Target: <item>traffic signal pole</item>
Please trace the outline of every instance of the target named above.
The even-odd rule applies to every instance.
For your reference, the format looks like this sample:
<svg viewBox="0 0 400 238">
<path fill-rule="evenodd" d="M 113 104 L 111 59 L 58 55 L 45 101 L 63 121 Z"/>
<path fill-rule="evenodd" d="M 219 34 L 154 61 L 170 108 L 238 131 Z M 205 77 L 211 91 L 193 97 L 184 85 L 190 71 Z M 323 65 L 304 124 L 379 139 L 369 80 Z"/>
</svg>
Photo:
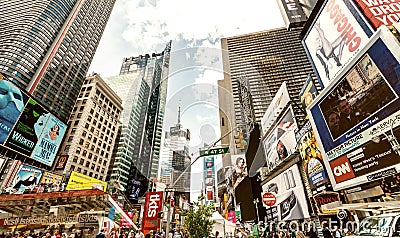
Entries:
<svg viewBox="0 0 400 238">
<path fill-rule="evenodd" d="M 184 171 L 180 174 L 176 180 L 175 180 L 170 188 L 174 188 L 176 184 L 183 175 L 185 173 L 186 173 L 189 168 L 202 157 L 205 155 L 200 155 L 196 157 L 190 165 L 186 167 Z M 233 131 L 242 126 L 240 123 L 239 125 L 238 125 L 228 132 L 226 133 L 212 144 L 206 148 L 209 149 L 213 147 L 220 141 L 227 136 L 233 132 Z M 167 216 L 167 222 L 166 233 L 166 237 L 168 237 L 170 229 L 170 221 L 171 203 L 171 198 L 170 198 L 168 211 Z"/>
</svg>

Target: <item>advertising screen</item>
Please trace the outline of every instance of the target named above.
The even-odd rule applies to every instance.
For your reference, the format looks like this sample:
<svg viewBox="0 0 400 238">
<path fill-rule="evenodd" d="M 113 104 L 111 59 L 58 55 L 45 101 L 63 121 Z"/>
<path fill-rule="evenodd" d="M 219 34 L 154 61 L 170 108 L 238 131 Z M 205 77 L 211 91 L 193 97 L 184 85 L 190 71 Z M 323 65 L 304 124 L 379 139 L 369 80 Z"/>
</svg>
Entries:
<svg viewBox="0 0 400 238">
<path fill-rule="evenodd" d="M 265 154 L 266 152 L 267 166 L 268 170 L 272 170 L 288 157 L 292 154 L 296 147 L 296 141 L 294 132 L 297 128 L 297 126 L 293 115 L 293 111 L 290 106 L 278 122 L 276 126 L 265 139 L 263 142 L 264 148 Z"/>
<path fill-rule="evenodd" d="M 331 82 L 349 62 L 352 58 L 361 48 L 365 46 L 368 41 L 368 37 L 346 5 L 342 0 L 329 0 L 325 5 L 304 38 L 304 44 L 307 52 L 323 87 L 327 87 Z"/>
<path fill-rule="evenodd" d="M 308 110 L 314 130 L 318 134 L 317 138 L 323 152 L 324 160 L 334 189 L 340 189 L 365 182 L 368 180 L 366 175 L 398 164 L 400 160 L 398 142 L 400 119 L 399 107 L 400 103 L 399 95 L 400 91 L 400 50 L 398 42 L 386 27 L 381 27 L 366 46 L 356 55 L 348 66 L 339 76 L 310 106 Z"/>
<path fill-rule="evenodd" d="M 248 176 L 247 166 L 246 162 L 246 158 L 244 154 L 242 155 L 232 155 L 231 158 L 233 167 L 232 178 L 233 188 L 235 188 L 242 182 L 244 178 Z"/>
<path fill-rule="evenodd" d="M 31 191 L 33 190 L 35 186 L 39 184 L 40 179 L 43 173 L 43 171 L 39 169 L 26 165 L 22 165 L 14 178 L 12 185 L 12 186 L 14 190 L 14 194 L 22 194 L 26 191 L 30 192 Z"/>
<path fill-rule="evenodd" d="M 295 164 L 262 186 L 263 193 L 272 193 L 276 199 L 276 201 L 267 214 L 267 220 L 276 220 L 278 221 L 291 220 L 309 218 L 310 216 L 308 211 L 308 207 L 305 195 L 301 177 L 300 172 L 296 164 Z"/>
<path fill-rule="evenodd" d="M 67 185 L 65 190 L 77 190 L 96 189 L 101 190 L 105 192 L 107 188 L 108 183 L 77 172 L 73 171 L 72 171 Z"/>
<path fill-rule="evenodd" d="M 365 16 L 376 29 L 380 27 L 381 25 L 390 26 L 394 23 L 399 21 L 400 17 L 399 13 L 400 11 L 400 0 L 381 1 L 383 0 L 376 1 L 354 0 L 354 1 L 362 12 L 363 12 Z"/>
<path fill-rule="evenodd" d="M 28 96 L 20 90 L 20 89 L 10 82 L 4 79 L 0 75 L 0 144 L 3 144 L 14 126 L 14 125 L 22 112 L 26 103 L 28 100 Z"/>
</svg>

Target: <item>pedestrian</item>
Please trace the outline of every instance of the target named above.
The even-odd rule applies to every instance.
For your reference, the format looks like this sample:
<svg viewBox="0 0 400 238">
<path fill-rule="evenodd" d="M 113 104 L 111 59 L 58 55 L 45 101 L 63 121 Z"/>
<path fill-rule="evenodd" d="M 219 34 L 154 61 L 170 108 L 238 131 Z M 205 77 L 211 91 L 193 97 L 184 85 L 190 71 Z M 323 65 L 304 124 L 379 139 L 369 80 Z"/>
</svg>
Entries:
<svg viewBox="0 0 400 238">
<path fill-rule="evenodd" d="M 145 238 L 144 234 L 143 233 L 141 228 L 139 228 L 137 234 L 136 232 L 135 238 Z"/>
<path fill-rule="evenodd" d="M 104 229 L 101 229 L 97 235 L 96 234 L 95 238 L 106 238 L 106 236 L 107 228 L 102 228 Z"/>
<path fill-rule="evenodd" d="M 328 226 L 329 225 L 325 225 L 322 232 L 324 238 L 333 238 L 332 234 Z"/>
<path fill-rule="evenodd" d="M 339 231 L 338 226 L 334 226 L 334 228 L 332 234 L 333 238 L 341 238 L 342 236 L 340 230 Z"/>
</svg>

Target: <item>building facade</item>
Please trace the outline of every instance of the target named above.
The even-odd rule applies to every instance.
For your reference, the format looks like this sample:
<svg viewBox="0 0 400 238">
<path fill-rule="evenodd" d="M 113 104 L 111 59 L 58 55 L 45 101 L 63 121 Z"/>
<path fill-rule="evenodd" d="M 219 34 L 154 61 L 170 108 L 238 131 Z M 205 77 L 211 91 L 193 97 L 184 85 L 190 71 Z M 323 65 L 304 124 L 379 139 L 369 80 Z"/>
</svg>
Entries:
<svg viewBox="0 0 400 238">
<path fill-rule="evenodd" d="M 66 122 L 72 110 L 101 37 L 116 0 L 100 0 L 88 1 L 82 0 L 40 1 L 28 0 L 26 1 L 1 1 L 2 17 L 0 21 L 0 72 L 12 82 L 30 93 L 55 115 Z"/>
<path fill-rule="evenodd" d="M 116 94 L 103 80 L 97 73 L 86 78 L 74 107 L 68 123 L 70 126 L 59 154 L 68 157 L 65 167 L 61 173 L 67 176 L 70 172 L 75 171 L 103 181 L 105 181 L 108 168 L 111 160 L 115 142 L 118 132 L 122 110 L 122 101 Z"/>
</svg>

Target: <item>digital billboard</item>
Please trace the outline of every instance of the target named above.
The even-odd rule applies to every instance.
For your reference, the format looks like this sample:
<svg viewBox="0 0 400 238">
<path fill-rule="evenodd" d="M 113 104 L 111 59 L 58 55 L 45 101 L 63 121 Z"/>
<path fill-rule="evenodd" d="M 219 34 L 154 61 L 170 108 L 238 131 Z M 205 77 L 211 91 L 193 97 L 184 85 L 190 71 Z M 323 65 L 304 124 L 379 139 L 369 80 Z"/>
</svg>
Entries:
<svg viewBox="0 0 400 238">
<path fill-rule="evenodd" d="M 300 172 L 296 164 L 295 164 L 262 186 L 263 193 L 272 193 L 277 201 L 267 210 L 267 221 L 273 221 L 271 220 L 280 221 L 302 219 L 310 217 L 308 210 L 307 202 L 301 177 Z"/>
<path fill-rule="evenodd" d="M 101 190 L 105 192 L 107 188 L 108 183 L 91 177 L 74 171 L 72 171 L 67 185 L 66 188 L 67 192 L 69 190 L 77 190 L 96 189 Z"/>
<path fill-rule="evenodd" d="M 398 143 L 400 116 L 399 108 L 400 104 L 399 96 L 400 92 L 400 44 L 386 27 L 381 27 L 374 35 L 371 40 L 352 60 L 338 77 L 310 106 L 307 111 L 311 118 L 311 122 L 317 137 L 327 170 L 335 190 L 346 188 L 369 181 L 367 176 L 372 173 L 398 166 L 400 153 Z"/>
<path fill-rule="evenodd" d="M 399 13 L 400 11 L 400 0 L 381 1 L 379 1 L 354 0 L 354 1 L 365 16 L 374 27 L 376 29 L 380 27 L 381 25 L 390 26 L 394 23 L 399 21 L 400 17 Z"/>
<path fill-rule="evenodd" d="M 349 62 L 352 58 L 361 48 L 365 46 L 368 41 L 368 37 L 346 5 L 342 0 L 329 0 L 322 8 L 319 14 L 306 34 L 303 42 L 307 53 L 314 67 L 323 87 L 327 87 L 331 82 Z"/>
<path fill-rule="evenodd" d="M 43 171 L 39 169 L 26 165 L 22 165 L 13 180 L 12 186 L 14 190 L 14 194 L 22 194 L 26 191 L 32 191 L 35 187 L 35 186 L 39 184 L 40 179 L 43 173 Z"/>
<path fill-rule="evenodd" d="M 296 147 L 295 130 L 297 129 L 297 125 L 295 121 L 293 111 L 291 105 L 283 114 L 283 115 L 279 120 L 274 129 L 267 135 L 263 141 L 264 150 L 266 154 L 267 166 L 268 171 L 272 170 L 292 154 Z"/>
</svg>

